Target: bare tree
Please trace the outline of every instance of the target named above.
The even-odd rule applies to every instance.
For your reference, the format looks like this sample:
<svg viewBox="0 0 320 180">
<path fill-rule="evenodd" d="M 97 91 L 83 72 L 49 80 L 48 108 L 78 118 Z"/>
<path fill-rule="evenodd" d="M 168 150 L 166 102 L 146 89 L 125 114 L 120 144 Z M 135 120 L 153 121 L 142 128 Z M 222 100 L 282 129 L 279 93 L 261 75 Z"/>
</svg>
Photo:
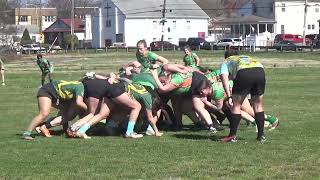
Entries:
<svg viewBox="0 0 320 180">
<path fill-rule="evenodd" d="M 70 18 L 71 10 L 72 9 L 71 4 L 71 0 L 49 0 L 48 2 L 48 6 L 57 8 L 58 12 L 58 17 L 61 18 Z M 75 7 L 85 7 L 94 6 L 96 2 L 95 0 L 78 0 L 76 1 L 75 2 Z"/>
<path fill-rule="evenodd" d="M 12 48 L 14 44 L 14 43 L 17 39 L 16 34 L 16 30 L 17 30 L 14 24 L 14 10 L 10 5 L 8 0 L 1 0 L 0 3 L 0 45 L 3 46 L 9 46 Z"/>
</svg>

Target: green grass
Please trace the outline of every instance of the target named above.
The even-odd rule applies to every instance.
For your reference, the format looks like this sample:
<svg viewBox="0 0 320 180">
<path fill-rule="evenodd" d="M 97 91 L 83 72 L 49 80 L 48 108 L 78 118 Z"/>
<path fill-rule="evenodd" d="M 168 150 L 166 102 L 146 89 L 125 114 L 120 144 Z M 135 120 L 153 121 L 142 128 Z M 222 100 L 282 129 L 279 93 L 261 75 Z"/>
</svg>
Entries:
<svg viewBox="0 0 320 180">
<path fill-rule="evenodd" d="M 127 139 L 120 137 L 95 137 L 91 140 L 67 139 L 62 136 L 56 136 L 52 138 L 37 137 L 35 141 L 25 141 L 20 139 L 20 134 L 37 112 L 37 107 L 35 95 L 40 82 L 40 75 L 34 62 L 29 57 L 24 60 L 7 65 L 6 86 L 0 87 L 0 110 L 1 114 L 0 129 L 0 179 L 309 179 L 316 179 L 320 178 L 319 128 L 320 106 L 318 93 L 320 89 L 318 82 L 320 78 L 320 67 L 282 68 L 266 69 L 267 81 L 267 87 L 265 97 L 265 108 L 267 113 L 273 114 L 280 118 L 281 124 L 277 130 L 265 132 L 268 140 L 263 146 L 255 141 L 256 134 L 254 128 L 247 128 L 241 124 L 238 134 L 241 139 L 238 143 L 222 144 L 213 140 L 220 136 L 227 135 L 229 131 L 219 132 L 216 136 L 208 135 L 206 131 L 195 132 L 188 130 L 180 132 L 166 132 L 162 138 L 147 137 L 137 140 Z M 54 60 L 56 66 L 55 79 L 75 80 L 85 71 L 94 69 L 100 72 L 109 72 L 122 63 L 134 58 L 134 54 L 130 53 L 120 56 L 116 53 L 105 55 L 105 53 L 76 56 L 76 61 L 64 62 L 63 59 L 71 59 L 73 55 L 47 57 Z M 218 55 L 200 52 L 202 58 L 212 59 L 209 64 L 219 63 L 222 53 Z M 178 61 L 182 56 L 171 52 L 163 55 Z M 293 59 L 299 59 L 298 53 L 292 53 Z M 314 55 L 305 56 L 303 59 L 312 60 Z M 184 118 L 184 124 L 190 124 L 190 120 Z M 257 54 L 257 56 L 265 56 L 265 54 Z"/>
</svg>

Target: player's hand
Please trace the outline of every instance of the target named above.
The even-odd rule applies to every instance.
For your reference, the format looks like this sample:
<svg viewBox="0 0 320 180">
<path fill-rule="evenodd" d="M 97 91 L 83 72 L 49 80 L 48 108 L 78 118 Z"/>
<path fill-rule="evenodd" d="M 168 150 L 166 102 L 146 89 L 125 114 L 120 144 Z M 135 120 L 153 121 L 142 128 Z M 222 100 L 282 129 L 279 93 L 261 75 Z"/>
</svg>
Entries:
<svg viewBox="0 0 320 180">
<path fill-rule="evenodd" d="M 152 69 L 156 69 L 160 66 L 157 64 L 153 64 L 149 67 Z"/>
<path fill-rule="evenodd" d="M 228 104 L 231 108 L 233 105 L 232 97 L 229 97 L 228 100 Z"/>
</svg>

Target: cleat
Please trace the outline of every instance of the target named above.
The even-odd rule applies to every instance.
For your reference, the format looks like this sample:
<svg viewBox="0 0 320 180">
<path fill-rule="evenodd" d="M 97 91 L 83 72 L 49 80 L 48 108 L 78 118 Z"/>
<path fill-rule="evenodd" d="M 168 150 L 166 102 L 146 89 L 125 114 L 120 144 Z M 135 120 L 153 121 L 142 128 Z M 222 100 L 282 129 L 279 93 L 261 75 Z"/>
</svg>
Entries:
<svg viewBox="0 0 320 180">
<path fill-rule="evenodd" d="M 279 126 L 279 122 L 278 117 L 275 122 L 271 124 L 271 128 L 268 130 L 270 131 L 275 129 Z"/>
<path fill-rule="evenodd" d="M 257 138 L 257 139 L 262 145 L 266 140 L 266 138 L 263 134 L 262 136 L 258 137 Z"/>
<path fill-rule="evenodd" d="M 24 132 L 26 133 L 23 133 L 21 138 L 25 140 L 34 140 L 35 138 L 30 135 L 32 134 L 28 133 Z"/>
<path fill-rule="evenodd" d="M 76 136 L 83 139 L 91 139 L 91 137 L 87 135 L 85 134 L 87 133 L 76 132 Z"/>
<path fill-rule="evenodd" d="M 210 126 L 208 130 L 209 130 L 209 133 L 214 134 L 218 133 L 217 132 L 217 129 L 211 126 Z"/>
<path fill-rule="evenodd" d="M 2 82 L 2 86 L 5 86 L 5 84 L 6 83 Z"/>
<path fill-rule="evenodd" d="M 146 135 L 151 136 L 155 136 L 156 135 L 154 131 L 150 130 L 147 130 L 145 133 Z"/>
<path fill-rule="evenodd" d="M 237 142 L 238 141 L 235 135 L 231 135 L 233 136 L 228 136 L 223 138 L 222 140 L 221 138 L 221 143 L 233 142 Z"/>
<path fill-rule="evenodd" d="M 142 134 L 138 134 L 134 132 L 133 132 L 129 134 L 126 133 L 125 136 L 127 138 L 133 138 L 134 139 L 141 138 L 144 136 Z"/>
<path fill-rule="evenodd" d="M 51 135 L 50 131 L 45 127 L 47 126 L 43 125 L 39 128 L 42 133 L 45 137 L 49 137 L 49 138 L 53 136 Z"/>
</svg>

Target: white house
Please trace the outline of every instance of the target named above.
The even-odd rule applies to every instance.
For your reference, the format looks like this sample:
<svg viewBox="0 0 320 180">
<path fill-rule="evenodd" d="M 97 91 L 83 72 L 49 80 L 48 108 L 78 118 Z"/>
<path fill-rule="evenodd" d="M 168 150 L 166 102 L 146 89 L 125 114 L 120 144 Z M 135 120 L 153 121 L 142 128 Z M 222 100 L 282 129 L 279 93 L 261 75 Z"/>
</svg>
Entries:
<svg viewBox="0 0 320 180">
<path fill-rule="evenodd" d="M 275 0 L 274 5 L 275 8 L 274 11 L 276 23 L 275 32 L 278 34 L 285 33 L 298 34 L 303 35 L 304 27 L 305 0 Z M 319 26 L 317 21 L 320 19 L 320 0 L 308 0 L 307 2 L 306 21 L 306 25 L 305 34 L 319 34 Z"/>
<path fill-rule="evenodd" d="M 135 46 L 137 42 L 142 39 L 146 40 L 148 44 L 152 42 L 161 40 L 162 33 L 164 36 L 164 40 L 169 41 L 175 44 L 178 44 L 179 40 L 186 40 L 190 37 L 206 37 L 208 30 L 208 15 L 192 0 L 166 0 L 165 20 L 166 20 L 163 27 L 161 22 L 163 14 L 162 9 L 163 1 L 157 0 L 105 0 L 100 7 L 99 12 L 93 19 L 93 47 L 103 47 L 118 42 L 124 42 L 128 46 Z"/>
<path fill-rule="evenodd" d="M 239 16 L 245 16 L 254 15 L 270 19 L 274 19 L 276 23 L 274 29 L 274 34 L 281 34 L 285 33 L 290 34 L 298 34 L 303 35 L 304 23 L 305 7 L 307 8 L 306 15 L 306 27 L 305 34 L 319 34 L 319 25 L 318 21 L 320 18 L 320 0 L 307 0 L 307 6 L 305 6 L 305 0 L 256 0 L 254 1 L 250 1 L 241 8 L 239 10 L 236 14 Z"/>
</svg>

